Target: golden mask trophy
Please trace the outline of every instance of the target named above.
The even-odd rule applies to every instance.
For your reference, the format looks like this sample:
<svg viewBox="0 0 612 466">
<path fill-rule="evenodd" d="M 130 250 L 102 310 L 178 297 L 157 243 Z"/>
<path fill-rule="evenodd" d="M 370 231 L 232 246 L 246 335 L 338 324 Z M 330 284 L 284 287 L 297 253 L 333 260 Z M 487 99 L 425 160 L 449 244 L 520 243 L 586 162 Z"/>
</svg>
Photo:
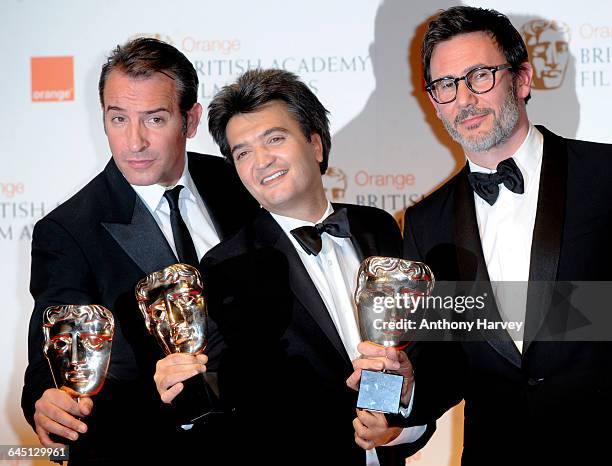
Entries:
<svg viewBox="0 0 612 466">
<path fill-rule="evenodd" d="M 102 305 L 63 305 L 48 307 L 43 314 L 44 353 L 48 361 L 56 388 L 63 390 L 77 400 L 95 395 L 102 389 L 109 366 L 114 330 L 114 321 L 112 313 Z M 71 444 L 72 441 L 51 433 L 51 438 L 58 443 Z"/>
<path fill-rule="evenodd" d="M 202 353 L 206 347 L 207 339 L 207 320 L 206 303 L 203 293 L 203 285 L 201 277 L 197 269 L 189 265 L 179 263 L 171 265 L 161 270 L 151 273 L 137 283 L 135 292 L 139 307 L 149 333 L 154 336 L 166 354 L 185 353 L 196 355 Z M 183 382 L 184 388 L 172 403 L 174 407 L 178 423 L 182 426 L 192 424 L 197 420 L 211 413 L 213 404 L 211 395 L 203 377 L 196 376 Z"/>
<path fill-rule="evenodd" d="M 64 390 L 77 399 L 83 397 L 93 396 L 101 390 L 105 380 L 110 360 L 112 340 L 114 333 L 114 320 L 111 312 L 102 306 L 96 305 L 63 305 L 48 307 L 43 315 L 44 353 L 49 363 L 56 387 Z"/>
<path fill-rule="evenodd" d="M 364 260 L 359 268 L 357 288 L 355 294 L 360 332 L 362 339 L 384 347 L 390 347 L 402 350 L 411 343 L 411 335 L 415 335 L 414 320 L 415 312 L 419 305 L 419 300 L 431 294 L 434 284 L 433 272 L 424 263 L 389 257 L 372 256 Z M 362 372 L 357 407 L 359 408 L 388 413 L 399 413 L 403 376 L 390 372 L 379 372 L 364 370 Z"/>
</svg>

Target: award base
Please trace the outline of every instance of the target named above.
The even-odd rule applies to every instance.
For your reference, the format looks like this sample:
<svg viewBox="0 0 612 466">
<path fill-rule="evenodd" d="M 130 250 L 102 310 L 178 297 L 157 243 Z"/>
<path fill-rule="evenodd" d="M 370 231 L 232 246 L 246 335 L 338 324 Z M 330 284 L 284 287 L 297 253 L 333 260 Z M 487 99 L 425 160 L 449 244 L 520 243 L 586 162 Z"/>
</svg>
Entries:
<svg viewBox="0 0 612 466">
<path fill-rule="evenodd" d="M 204 377 L 200 376 L 195 376 L 187 380 L 183 381 L 184 388 L 172 402 L 175 420 L 178 426 L 183 430 L 189 430 L 194 423 L 198 422 L 206 422 L 209 415 L 219 414 L 222 412 L 217 409 L 217 400 L 211 389 L 206 383 Z"/>
<path fill-rule="evenodd" d="M 403 381 L 403 376 L 389 373 L 362 370 L 357 404 L 357 408 L 392 414 L 397 414 L 399 411 Z"/>
</svg>

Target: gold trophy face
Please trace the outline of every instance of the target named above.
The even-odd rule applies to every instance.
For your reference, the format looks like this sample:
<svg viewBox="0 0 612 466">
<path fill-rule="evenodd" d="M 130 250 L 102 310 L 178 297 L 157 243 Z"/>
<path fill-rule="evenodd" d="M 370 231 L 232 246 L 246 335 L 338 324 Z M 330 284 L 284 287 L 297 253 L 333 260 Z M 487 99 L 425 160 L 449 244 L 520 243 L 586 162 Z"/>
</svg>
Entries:
<svg viewBox="0 0 612 466">
<path fill-rule="evenodd" d="M 389 257 L 373 256 L 364 260 L 359 268 L 357 289 L 355 293 L 355 297 L 358 313 L 360 331 L 362 339 L 387 347 L 404 348 L 410 343 L 410 335 L 416 330 L 410 327 L 410 321 L 414 321 L 413 317 L 419 302 L 419 297 L 424 297 L 430 294 L 434 285 L 434 277 L 432 272 L 425 263 Z"/>
<path fill-rule="evenodd" d="M 175 264 L 148 275 L 137 284 L 136 289 L 137 300 L 148 330 L 157 340 L 166 354 L 179 353 L 199 354 L 204 351 L 207 341 L 207 323 L 206 308 L 201 277 L 197 269 L 185 264 Z"/>
<path fill-rule="evenodd" d="M 114 333 L 114 320 L 111 312 L 102 306 L 96 305 L 64 305 L 50 307 L 46 309 L 43 316 L 44 352 L 50 366 L 56 386 L 65 390 L 74 397 L 92 396 L 98 393 L 101 389 L 105 380 L 110 360 L 112 340 Z"/>
</svg>

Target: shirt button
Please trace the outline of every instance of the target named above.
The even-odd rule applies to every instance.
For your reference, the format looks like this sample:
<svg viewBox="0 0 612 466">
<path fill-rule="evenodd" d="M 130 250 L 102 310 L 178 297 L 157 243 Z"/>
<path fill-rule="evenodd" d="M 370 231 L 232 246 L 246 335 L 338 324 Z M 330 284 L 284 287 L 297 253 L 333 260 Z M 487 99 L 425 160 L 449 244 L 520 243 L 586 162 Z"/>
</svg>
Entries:
<svg viewBox="0 0 612 466">
<path fill-rule="evenodd" d="M 331 260 L 327 260 L 327 262 L 328 266 L 332 266 L 332 261 Z"/>
</svg>

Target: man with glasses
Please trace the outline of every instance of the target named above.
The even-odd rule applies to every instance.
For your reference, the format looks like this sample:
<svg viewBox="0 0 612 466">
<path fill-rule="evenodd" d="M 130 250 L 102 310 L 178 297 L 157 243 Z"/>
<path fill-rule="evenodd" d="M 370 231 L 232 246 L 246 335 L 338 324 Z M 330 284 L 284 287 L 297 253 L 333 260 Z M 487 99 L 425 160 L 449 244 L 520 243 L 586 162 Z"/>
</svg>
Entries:
<svg viewBox="0 0 612 466">
<path fill-rule="evenodd" d="M 429 264 L 438 280 L 491 282 L 494 290 L 499 283 L 518 282 L 518 292 L 509 297 L 525 323 L 525 336 L 514 340 L 505 332 L 477 341 L 437 341 L 416 343 L 408 356 L 400 354 L 404 372 L 414 370 L 413 406 L 406 425 L 419 425 L 436 418 L 465 399 L 465 429 L 462 464 L 592 464 L 604 455 L 606 429 L 599 429 L 598 419 L 611 420 L 612 392 L 612 352 L 609 342 L 567 341 L 541 341 L 555 316 L 549 305 L 555 298 L 534 282 L 605 281 L 612 280 L 612 182 L 612 146 L 566 139 L 530 122 L 526 111 L 533 75 L 525 44 L 506 16 L 492 10 L 462 6 L 443 11 L 428 24 L 422 48 L 424 75 L 432 105 L 450 135 L 461 145 L 468 160 L 463 170 L 419 204 L 408 209 L 405 216 L 404 256 Z M 383 350 L 364 343 L 358 348 L 364 356 L 354 362 L 355 372 L 348 382 L 355 388 L 361 368 L 379 368 L 387 363 Z M 502 320 L 509 300 L 495 294 Z M 376 446 L 379 438 L 371 437 L 369 445 Z M 465 319 L 476 319 L 478 315 L 465 313 Z"/>
</svg>

